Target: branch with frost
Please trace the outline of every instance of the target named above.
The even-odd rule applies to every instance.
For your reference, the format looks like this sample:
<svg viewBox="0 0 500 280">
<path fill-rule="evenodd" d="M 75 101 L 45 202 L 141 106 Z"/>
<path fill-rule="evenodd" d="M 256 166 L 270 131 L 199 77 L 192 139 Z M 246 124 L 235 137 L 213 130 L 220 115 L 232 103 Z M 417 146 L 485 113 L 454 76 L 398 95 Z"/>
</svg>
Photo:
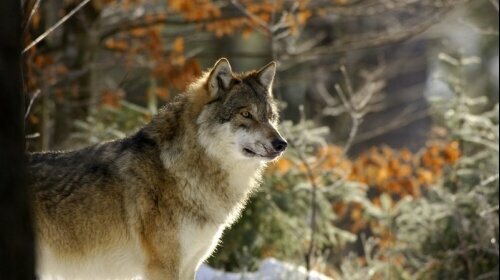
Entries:
<svg viewBox="0 0 500 280">
<path fill-rule="evenodd" d="M 346 111 L 350 116 L 352 120 L 352 124 L 348 139 L 345 144 L 341 157 L 345 157 L 351 148 L 360 126 L 365 115 L 370 112 L 370 102 L 376 94 L 384 88 L 385 84 L 381 77 L 384 72 L 384 67 L 382 66 L 370 73 L 364 72 L 363 78 L 366 80 L 359 89 L 355 89 L 344 65 L 340 67 L 344 81 L 345 89 L 338 84 L 335 87 L 337 92 Z M 307 271 L 311 270 L 316 248 L 317 222 L 318 216 L 317 193 L 318 189 L 317 176 L 315 171 L 315 167 L 321 166 L 321 162 L 326 159 L 318 159 L 319 164 L 312 165 L 307 159 L 303 150 L 298 147 L 292 142 L 291 144 L 297 151 L 298 157 L 305 168 L 305 172 L 311 187 L 310 209 L 311 207 L 309 244 L 304 257 Z M 333 98 L 329 95 L 325 95 L 325 99 L 327 103 L 334 104 Z"/>
</svg>

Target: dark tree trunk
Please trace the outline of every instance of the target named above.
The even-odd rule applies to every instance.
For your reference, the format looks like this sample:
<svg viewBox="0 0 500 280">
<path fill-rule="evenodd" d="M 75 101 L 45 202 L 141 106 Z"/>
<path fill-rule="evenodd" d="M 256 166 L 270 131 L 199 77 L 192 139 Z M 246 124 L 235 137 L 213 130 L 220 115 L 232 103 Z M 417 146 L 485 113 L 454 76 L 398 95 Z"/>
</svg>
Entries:
<svg viewBox="0 0 500 280">
<path fill-rule="evenodd" d="M 24 152 L 24 136 L 23 99 L 21 79 L 21 3 L 17 0 L 1 0 L 0 5 L 0 279 L 12 280 L 34 279 L 34 256 L 33 235 L 31 223 L 31 215 L 29 203 L 29 194 L 26 183 L 26 174 Z"/>
</svg>

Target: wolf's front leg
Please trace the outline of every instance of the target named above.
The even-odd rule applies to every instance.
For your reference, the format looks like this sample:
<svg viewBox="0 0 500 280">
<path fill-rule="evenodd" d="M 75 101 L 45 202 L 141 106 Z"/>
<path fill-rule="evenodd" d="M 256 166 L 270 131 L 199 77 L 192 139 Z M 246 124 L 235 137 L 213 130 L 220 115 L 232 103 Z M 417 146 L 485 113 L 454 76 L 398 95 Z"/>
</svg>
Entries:
<svg viewBox="0 0 500 280">
<path fill-rule="evenodd" d="M 164 250 L 160 250 L 156 248 L 150 248 L 153 249 L 146 252 L 146 280 L 185 280 L 180 276 L 179 267 L 179 258 L 175 250 L 170 250 L 166 248 L 161 248 Z"/>
<path fill-rule="evenodd" d="M 185 280 L 180 277 L 180 271 L 179 266 L 180 262 L 179 245 L 177 236 L 173 231 L 155 229 L 150 231 L 146 230 L 143 233 L 141 243 L 146 259 L 145 275 L 147 280 Z"/>
<path fill-rule="evenodd" d="M 146 271 L 145 275 L 147 280 L 184 280 L 180 275 L 179 271 L 178 258 L 175 254 L 169 254 L 173 251 L 163 251 L 163 252 L 154 250 L 146 253 L 147 255 Z"/>
<path fill-rule="evenodd" d="M 181 280 L 195 280 L 195 274 L 194 272 L 192 273 L 182 273 L 180 277 Z"/>
<path fill-rule="evenodd" d="M 145 280 L 171 280 L 169 279 L 176 280 L 181 280 L 181 279 L 175 269 L 170 268 L 165 266 L 161 264 L 149 264 L 146 270 L 145 276 L 146 276 Z"/>
<path fill-rule="evenodd" d="M 196 268 L 191 268 L 187 269 L 181 270 L 180 275 L 180 279 L 185 280 L 195 280 L 196 276 Z"/>
</svg>

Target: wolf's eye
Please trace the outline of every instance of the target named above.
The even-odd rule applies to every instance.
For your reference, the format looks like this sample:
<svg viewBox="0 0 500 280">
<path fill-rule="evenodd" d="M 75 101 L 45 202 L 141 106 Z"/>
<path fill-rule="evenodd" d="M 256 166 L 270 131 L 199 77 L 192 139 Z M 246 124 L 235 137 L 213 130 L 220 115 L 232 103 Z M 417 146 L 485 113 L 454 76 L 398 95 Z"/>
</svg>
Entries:
<svg viewBox="0 0 500 280">
<path fill-rule="evenodd" d="M 251 114 L 247 111 L 243 111 L 242 113 L 241 111 L 241 115 L 245 118 L 251 118 Z"/>
</svg>

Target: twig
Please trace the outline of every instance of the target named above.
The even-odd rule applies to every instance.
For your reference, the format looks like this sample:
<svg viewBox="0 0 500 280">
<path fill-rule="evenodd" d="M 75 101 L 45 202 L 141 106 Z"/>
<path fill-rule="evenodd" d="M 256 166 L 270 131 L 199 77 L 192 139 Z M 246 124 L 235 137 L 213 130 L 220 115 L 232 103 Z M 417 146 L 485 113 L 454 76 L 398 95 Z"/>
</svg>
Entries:
<svg viewBox="0 0 500 280">
<path fill-rule="evenodd" d="M 317 213 L 317 190 L 318 188 L 313 171 L 301 152 L 298 152 L 298 156 L 300 160 L 304 165 L 306 169 L 306 173 L 309 181 L 310 181 L 312 190 L 311 191 L 311 227 L 309 247 L 305 256 L 307 274 L 306 279 L 309 279 L 311 268 L 312 260 L 314 252 L 317 227 L 316 219 Z"/>
<path fill-rule="evenodd" d="M 430 110 L 424 110 L 419 112 L 403 113 L 393 119 L 395 120 L 391 122 L 384 126 L 368 132 L 360 134 L 354 142 L 359 143 L 376 137 L 386 133 L 408 125 L 418 120 L 428 117 L 430 114 Z"/>
<path fill-rule="evenodd" d="M 293 139 L 289 139 L 288 143 L 290 147 L 297 151 L 297 155 L 300 161 L 304 166 L 306 170 L 306 176 L 309 181 L 311 185 L 311 196 L 310 200 L 311 210 L 310 220 L 311 222 L 310 226 L 311 230 L 310 235 L 310 242 L 304 257 L 305 258 L 306 274 L 306 280 L 310 278 L 311 265 L 315 247 L 316 234 L 317 228 L 316 218 L 317 214 L 317 193 L 318 187 L 313 170 L 307 160 L 301 149 L 297 146 Z M 303 112 L 303 107 L 301 107 L 301 121 L 304 117 Z"/>
<path fill-rule="evenodd" d="M 263 30 L 265 34 L 269 35 L 273 33 L 267 23 L 257 16 L 250 12 L 240 3 L 236 0 L 231 0 L 232 5 L 234 6 L 242 12 L 253 21 Z"/>
<path fill-rule="evenodd" d="M 30 23 L 32 18 L 38 9 L 40 4 L 41 0 L 36 0 L 36 1 L 32 8 L 29 16 L 25 23 L 24 28 L 25 31 L 28 27 Z"/>
<path fill-rule="evenodd" d="M 451 11 L 452 9 L 443 10 L 445 9 L 437 11 L 433 16 L 426 20 L 405 29 L 392 32 L 386 30 L 377 32 L 347 36 L 334 42 L 331 45 L 318 47 L 303 53 L 288 52 L 283 58 L 298 59 L 305 61 L 315 59 L 324 55 L 330 55 L 333 53 L 341 53 L 353 50 L 364 49 L 388 44 L 396 42 L 401 42 L 422 33 L 443 19 L 445 15 Z"/>
<path fill-rule="evenodd" d="M 491 27 L 486 27 L 488 28 L 483 27 L 479 27 L 472 23 L 468 22 L 464 20 L 459 20 L 459 22 L 465 25 L 465 26 L 482 35 L 499 36 L 500 32 L 495 29 Z"/>
<path fill-rule="evenodd" d="M 475 189 L 481 187 L 483 187 L 498 180 L 499 180 L 500 174 L 498 173 L 497 173 L 483 180 L 477 185 L 472 189 Z"/>
<path fill-rule="evenodd" d="M 346 94 L 340 85 L 336 83 L 335 88 L 347 112 L 350 116 L 352 120 L 352 126 L 349 135 L 342 152 L 341 158 L 345 157 L 354 143 L 364 116 L 370 111 L 369 108 L 370 101 L 374 95 L 382 89 L 385 84 L 377 81 L 377 77 L 383 73 L 383 70 L 376 71 L 366 79 L 366 83 L 374 83 L 378 85 L 372 87 L 364 86 L 356 92 L 349 77 L 345 66 L 341 66 L 340 68 L 343 75 L 348 93 Z M 298 157 L 305 167 L 307 176 L 312 186 L 311 197 L 311 233 L 309 246 L 305 256 L 308 279 L 315 247 L 315 239 L 317 228 L 316 221 L 317 217 L 317 204 L 316 200 L 317 196 L 317 186 L 313 169 L 306 160 L 300 150 L 296 149 L 298 152 Z M 324 157 L 317 166 L 320 166 L 322 161 L 327 160 Z M 327 91 L 323 86 L 322 90 Z"/>
<path fill-rule="evenodd" d="M 353 104 L 351 104 L 352 98 L 348 100 L 344 92 L 340 86 L 336 83 L 335 88 L 340 97 L 343 104 L 350 116 L 352 120 L 352 127 L 342 153 L 341 157 L 346 156 L 348 151 L 351 147 L 358 132 L 359 126 L 361 125 L 363 117 L 365 113 L 361 112 L 358 112 L 358 110 L 363 108 L 358 108 Z M 352 87 L 348 86 L 348 90 L 352 91 Z"/>
<path fill-rule="evenodd" d="M 494 0 L 490 0 L 491 4 L 494 6 L 498 13 L 499 9 L 499 2 Z"/>
<path fill-rule="evenodd" d="M 34 139 L 40 137 L 40 133 L 36 132 L 36 133 L 26 135 L 25 138 L 28 139 Z"/>
<path fill-rule="evenodd" d="M 337 84 L 334 86 L 344 106 L 351 115 L 353 114 L 355 110 L 354 109 L 351 105 L 348 98 L 347 97 L 344 93 L 343 89 L 341 88 L 339 84 Z"/>
<path fill-rule="evenodd" d="M 33 104 L 35 100 L 41 92 L 40 88 L 39 90 L 38 88 L 32 95 L 30 99 L 30 101 L 25 113 L 25 114 L 24 118 L 26 122 L 26 120 L 29 115 L 30 112 Z"/>
<path fill-rule="evenodd" d="M 486 147 L 496 152 L 500 151 L 499 150 L 498 143 L 484 139 L 478 136 L 464 136 L 463 135 L 462 140 L 472 143 L 485 146 Z"/>
<path fill-rule="evenodd" d="M 56 29 L 59 27 L 75 14 L 77 12 L 92 0 L 84 0 L 76 7 L 72 10 L 65 16 L 62 18 L 55 24 L 49 28 L 49 29 L 39 36 L 22 51 L 23 54 L 43 40 L 51 33 Z"/>
<path fill-rule="evenodd" d="M 490 279 L 494 279 L 498 277 L 494 277 L 499 275 L 500 274 L 496 271 L 494 270 L 492 271 L 481 275 L 476 278 L 477 280 Z"/>
<path fill-rule="evenodd" d="M 357 118 L 352 118 L 352 127 L 349 134 L 348 140 L 347 140 L 343 150 L 342 153 L 341 158 L 345 157 L 352 146 L 356 137 L 358 133 L 358 131 L 363 119 L 359 117 L 355 117 Z"/>
<path fill-rule="evenodd" d="M 340 70 L 343 76 L 347 89 L 347 93 L 350 95 L 349 98 L 352 101 L 354 91 L 351 80 L 347 72 L 345 65 L 341 65 L 340 68 Z M 350 107 L 352 111 L 356 111 L 360 109 L 361 108 L 357 108 L 356 104 L 352 103 L 352 102 L 348 102 Z"/>
<path fill-rule="evenodd" d="M 346 156 L 351 147 L 355 143 L 355 139 L 358 133 L 358 130 L 363 121 L 363 117 L 369 112 L 369 104 L 374 95 L 378 92 L 385 86 L 384 82 L 377 81 L 377 76 L 383 73 L 382 67 L 367 78 L 364 86 L 355 91 L 346 69 L 346 67 L 342 65 L 340 69 L 345 81 L 346 88 L 348 94 L 346 94 L 340 85 L 336 83 L 335 88 L 347 112 L 350 116 L 352 121 L 352 126 L 347 140 L 344 147 L 341 157 Z M 372 87 L 367 86 L 370 84 L 376 84 Z"/>
</svg>

